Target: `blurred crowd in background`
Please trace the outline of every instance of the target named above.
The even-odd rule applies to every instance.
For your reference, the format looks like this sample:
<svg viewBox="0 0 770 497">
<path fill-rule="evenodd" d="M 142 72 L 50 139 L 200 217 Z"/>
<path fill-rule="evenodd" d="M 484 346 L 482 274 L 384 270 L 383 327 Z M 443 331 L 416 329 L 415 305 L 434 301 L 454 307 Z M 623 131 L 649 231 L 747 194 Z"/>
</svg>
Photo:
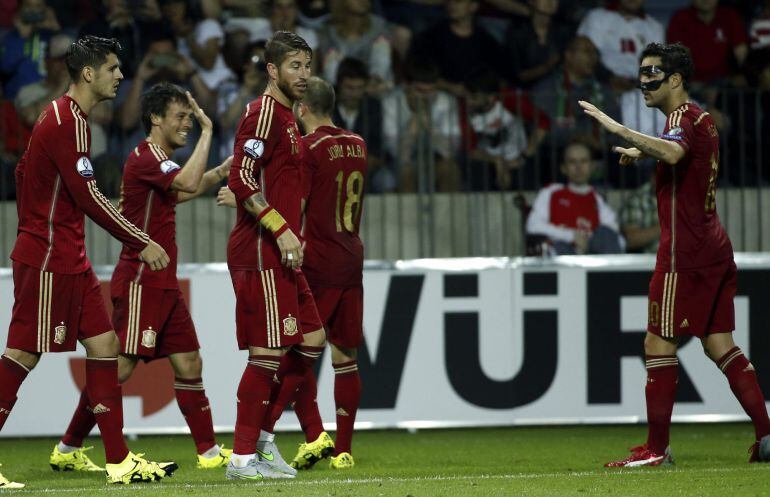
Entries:
<svg viewBox="0 0 770 497">
<path fill-rule="evenodd" d="M 638 188 L 637 212 L 651 200 L 650 165 L 620 169 L 609 137 L 579 110 L 577 99 L 589 100 L 626 125 L 650 134 L 662 132 L 664 115 L 646 108 L 637 87 L 638 55 L 648 42 L 681 42 L 691 49 L 695 66 L 691 96 L 713 115 L 722 135 L 722 185 L 753 186 L 770 181 L 770 153 L 761 150 L 770 137 L 770 0 L 615 0 L 0 0 L 0 197 L 13 198 L 13 170 L 40 110 L 67 89 L 68 78 L 63 59 L 69 43 L 84 33 L 119 39 L 122 45 L 122 70 L 125 76 L 116 99 L 99 105 L 89 117 L 92 135 L 91 153 L 103 191 L 117 193 L 124 156 L 143 138 L 139 114 L 141 93 L 157 81 L 171 81 L 189 89 L 216 125 L 216 146 L 212 150 L 212 164 L 232 153 L 233 133 L 246 104 L 262 92 L 267 81 L 263 53 L 266 40 L 277 30 L 295 31 L 314 49 L 314 70 L 337 87 L 336 124 L 361 134 L 369 145 L 370 171 L 367 184 L 370 193 L 534 190 L 555 181 L 571 182 L 564 148 L 578 141 L 593 162 L 584 182 L 604 188 Z"/>
</svg>

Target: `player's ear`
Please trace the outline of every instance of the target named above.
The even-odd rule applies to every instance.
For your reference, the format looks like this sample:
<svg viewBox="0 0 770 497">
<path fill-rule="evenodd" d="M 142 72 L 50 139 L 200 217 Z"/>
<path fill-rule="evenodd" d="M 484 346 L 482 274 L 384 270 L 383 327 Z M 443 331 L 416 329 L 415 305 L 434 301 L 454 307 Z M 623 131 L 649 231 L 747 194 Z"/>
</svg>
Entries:
<svg viewBox="0 0 770 497">
<path fill-rule="evenodd" d="M 82 77 L 85 82 L 90 83 L 93 81 L 94 75 L 94 71 L 92 67 L 90 66 L 85 66 L 81 72 Z"/>
<path fill-rule="evenodd" d="M 156 114 L 150 114 L 150 119 L 153 127 L 154 126 L 160 126 L 163 117 Z"/>
<path fill-rule="evenodd" d="M 278 79 L 278 67 L 273 63 L 268 63 L 266 67 L 267 67 L 267 71 L 270 78 L 273 79 Z"/>
</svg>

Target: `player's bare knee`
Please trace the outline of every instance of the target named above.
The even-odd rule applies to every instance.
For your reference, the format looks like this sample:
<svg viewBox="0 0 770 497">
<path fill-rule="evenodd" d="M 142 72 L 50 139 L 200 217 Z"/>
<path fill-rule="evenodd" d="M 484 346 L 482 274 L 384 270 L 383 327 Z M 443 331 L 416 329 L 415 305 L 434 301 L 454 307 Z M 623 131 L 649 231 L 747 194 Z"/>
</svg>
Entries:
<svg viewBox="0 0 770 497">
<path fill-rule="evenodd" d="M 180 378 L 189 379 L 200 378 L 202 374 L 202 359 L 198 351 L 182 354 L 174 354 L 171 358 L 172 365 L 176 376 Z"/>
<path fill-rule="evenodd" d="M 332 354 L 332 362 L 336 364 L 338 363 L 354 361 L 357 360 L 357 349 L 353 348 L 349 348 L 334 344 L 330 342 L 330 346 Z"/>
<path fill-rule="evenodd" d="M 304 334 L 302 345 L 317 347 L 324 347 L 326 344 L 326 338 L 325 329 L 321 328 L 310 333 Z"/>
<path fill-rule="evenodd" d="M 81 342 L 86 350 L 87 357 L 100 358 L 113 357 L 117 357 L 120 349 L 120 344 L 117 336 L 113 330 L 94 337 L 86 339 Z"/>
<path fill-rule="evenodd" d="M 646 335 L 644 342 L 645 355 L 675 355 L 677 350 L 677 343 L 675 339 L 666 339 L 648 332 Z"/>
<path fill-rule="evenodd" d="M 3 354 L 3 355 L 27 368 L 25 369 L 32 370 L 36 366 L 40 359 L 41 353 L 24 351 L 19 349 L 7 348 Z"/>
</svg>

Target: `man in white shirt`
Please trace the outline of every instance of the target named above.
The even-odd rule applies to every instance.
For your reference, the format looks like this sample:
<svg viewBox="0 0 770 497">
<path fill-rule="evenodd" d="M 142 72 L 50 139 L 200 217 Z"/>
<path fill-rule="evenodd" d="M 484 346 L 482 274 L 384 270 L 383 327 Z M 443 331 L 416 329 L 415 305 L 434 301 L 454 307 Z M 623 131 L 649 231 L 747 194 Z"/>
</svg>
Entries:
<svg viewBox="0 0 770 497">
<path fill-rule="evenodd" d="M 640 92 L 637 89 L 638 56 L 646 45 L 652 42 L 663 42 L 665 38 L 663 25 L 651 16 L 645 14 L 643 9 L 645 0 L 618 0 L 616 8 L 595 8 L 588 12 L 579 27 L 578 34 L 590 38 L 599 51 L 602 63 L 613 75 L 610 82 L 614 90 L 619 92 L 623 124 L 649 135 L 656 135 L 662 131 L 665 124 L 665 117 L 659 110 L 647 108 Z"/>
</svg>

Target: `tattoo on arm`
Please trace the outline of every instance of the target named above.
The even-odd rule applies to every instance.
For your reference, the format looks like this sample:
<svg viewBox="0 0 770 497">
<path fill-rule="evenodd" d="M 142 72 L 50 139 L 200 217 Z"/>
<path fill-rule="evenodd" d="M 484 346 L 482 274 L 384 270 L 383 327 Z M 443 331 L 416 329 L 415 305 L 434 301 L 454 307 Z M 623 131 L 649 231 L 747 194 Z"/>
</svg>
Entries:
<svg viewBox="0 0 770 497">
<path fill-rule="evenodd" d="M 637 136 L 632 134 L 625 139 L 638 149 L 644 153 L 657 159 L 661 159 L 665 156 L 666 152 L 659 147 L 653 143 L 651 144 Z"/>
<path fill-rule="evenodd" d="M 263 210 L 270 206 L 265 199 L 262 192 L 257 192 L 248 198 L 243 202 L 244 208 L 252 214 L 256 216 Z"/>
</svg>

